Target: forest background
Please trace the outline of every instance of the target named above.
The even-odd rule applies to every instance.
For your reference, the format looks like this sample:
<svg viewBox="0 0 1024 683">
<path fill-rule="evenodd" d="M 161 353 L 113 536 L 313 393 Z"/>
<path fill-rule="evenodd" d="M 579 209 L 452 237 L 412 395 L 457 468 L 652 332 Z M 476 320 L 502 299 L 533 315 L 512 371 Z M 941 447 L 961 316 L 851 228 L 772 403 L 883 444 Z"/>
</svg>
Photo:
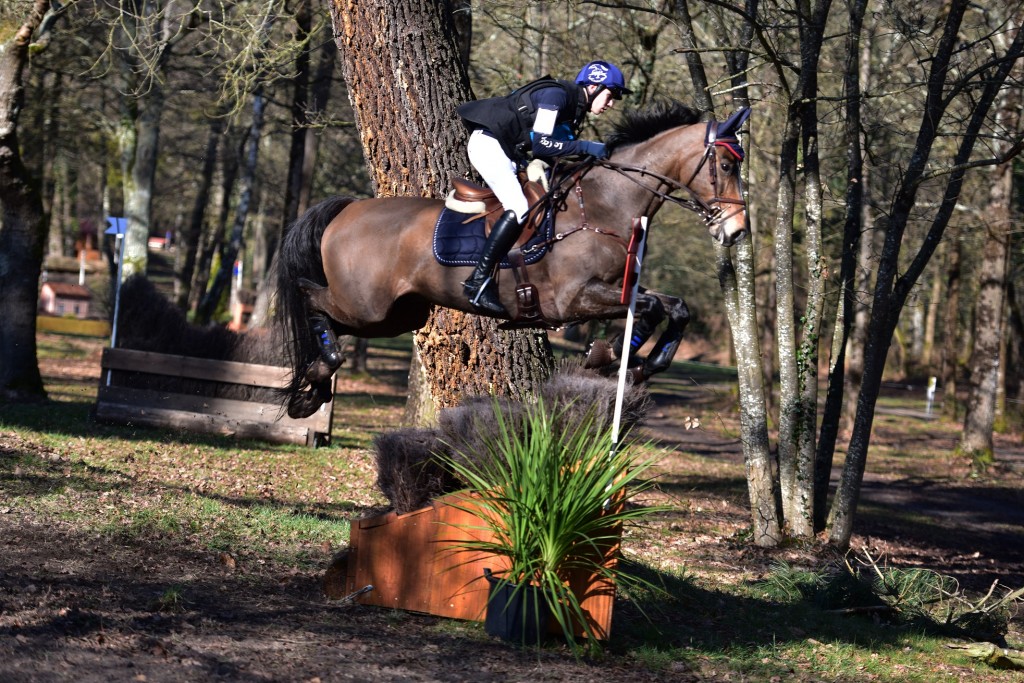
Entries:
<svg viewBox="0 0 1024 683">
<path fill-rule="evenodd" d="M 755 543 L 769 545 L 825 529 L 839 546 L 849 541 L 881 378 L 939 382 L 946 417 L 965 420 L 964 454 L 983 466 L 992 459 L 991 431 L 1013 425 L 1024 393 L 1019 192 L 1014 190 L 1019 131 L 1021 3 L 983 9 L 953 0 L 949 2 L 762 3 L 674 2 L 380 3 L 439 13 L 451 21 L 475 97 L 501 94 L 545 73 L 570 78 L 585 61 L 599 57 L 621 65 L 635 94 L 621 105 L 635 108 L 668 96 L 720 117 L 747 103 L 755 108 L 744 143 L 752 238 L 731 252 L 713 248 L 690 218 L 667 207 L 658 218 L 645 268 L 645 285 L 685 296 L 696 316 L 688 332 L 721 361 L 731 345 L 738 368 Z M 10 397 L 42 392 L 34 356 L 34 324 L 19 305 L 28 299 L 33 321 L 39 272 L 45 259 L 72 258 L 91 235 L 113 264 L 113 241 L 102 236 L 108 215 L 128 217 L 124 274 L 146 273 L 149 236 L 170 236 L 176 246 L 172 297 L 198 324 L 221 318 L 234 263 L 240 259 L 246 289 L 260 290 L 282 230 L 308 205 L 331 194 L 372 195 L 381 185 L 364 161 L 367 136 L 389 133 L 358 126 L 339 64 L 339 27 L 352 10 L 343 2 L 80 2 L 7 2 L 0 3 L 0 95 L 19 90 L 2 110 L 4 155 L 0 247 L 6 266 L 0 274 L 0 384 Z M 836 441 L 849 438 L 841 484 L 829 512 L 824 499 Z M 428 64 L 410 64 L 440 81 L 459 75 Z M 614 122 L 602 116 L 585 135 L 600 138 Z M 110 268 L 92 284 L 110 301 Z M 828 377 L 825 407 L 819 408 L 819 374 Z"/>
</svg>

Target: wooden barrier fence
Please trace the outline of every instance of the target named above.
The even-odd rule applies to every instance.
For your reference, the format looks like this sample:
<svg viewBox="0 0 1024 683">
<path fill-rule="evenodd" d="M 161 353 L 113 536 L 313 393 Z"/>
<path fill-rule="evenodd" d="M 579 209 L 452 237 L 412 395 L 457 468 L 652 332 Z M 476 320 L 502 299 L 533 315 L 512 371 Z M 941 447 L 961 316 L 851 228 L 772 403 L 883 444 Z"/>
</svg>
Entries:
<svg viewBox="0 0 1024 683">
<path fill-rule="evenodd" d="M 288 369 L 283 367 L 206 359 L 125 349 L 105 348 L 102 355 L 102 369 L 95 413 L 97 420 L 122 424 L 135 424 L 264 440 L 276 443 L 291 443 L 315 446 L 329 444 L 333 419 L 333 400 L 325 404 L 312 416 L 298 420 L 288 417 L 278 404 L 131 387 L 131 375 L 123 376 L 124 372 L 274 389 L 287 385 Z"/>
</svg>

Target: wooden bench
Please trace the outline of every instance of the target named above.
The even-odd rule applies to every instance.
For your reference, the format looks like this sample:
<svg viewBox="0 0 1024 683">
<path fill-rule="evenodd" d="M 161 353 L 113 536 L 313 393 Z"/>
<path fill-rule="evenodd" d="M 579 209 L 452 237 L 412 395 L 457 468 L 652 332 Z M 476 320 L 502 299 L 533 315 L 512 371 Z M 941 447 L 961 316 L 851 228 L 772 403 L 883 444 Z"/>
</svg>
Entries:
<svg viewBox="0 0 1024 683">
<path fill-rule="evenodd" d="M 282 367 L 198 358 L 125 349 L 105 348 L 102 354 L 102 371 L 95 412 L 96 420 L 113 423 L 144 425 L 310 446 L 326 445 L 330 440 L 333 418 L 333 400 L 305 419 L 290 419 L 279 404 L 208 396 L 132 387 L 129 382 L 117 379 L 120 371 L 270 389 L 284 388 L 288 381 L 289 369 Z"/>
</svg>

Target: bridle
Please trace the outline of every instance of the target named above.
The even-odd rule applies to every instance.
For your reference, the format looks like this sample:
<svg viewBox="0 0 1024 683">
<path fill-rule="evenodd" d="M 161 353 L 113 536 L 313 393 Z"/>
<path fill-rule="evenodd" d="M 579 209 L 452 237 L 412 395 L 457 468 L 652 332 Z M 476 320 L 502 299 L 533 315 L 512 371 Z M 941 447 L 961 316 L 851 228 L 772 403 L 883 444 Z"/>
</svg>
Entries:
<svg viewBox="0 0 1024 683">
<path fill-rule="evenodd" d="M 545 247 L 576 232 L 591 231 L 611 237 L 625 244 L 624 240 L 616 234 L 590 225 L 587 219 L 580 180 L 597 165 L 616 172 L 645 190 L 653 196 L 642 215 L 650 216 L 667 200 L 697 214 L 709 228 L 718 223 L 723 222 L 746 209 L 741 179 L 737 172 L 737 185 L 740 199 L 721 197 L 718 173 L 718 147 L 725 147 L 731 155 L 741 161 L 743 153 L 735 136 L 717 137 L 717 121 L 709 121 L 705 137 L 705 150 L 689 180 L 685 183 L 646 168 L 592 157 L 563 169 L 557 174 L 558 180 L 544 196 L 529 209 L 531 213 L 545 205 L 555 205 L 564 200 L 568 194 L 567 188 L 575 186 L 582 222 L 577 226 L 531 247 L 528 251 Z M 704 201 L 690 186 L 707 164 L 714 195 L 710 200 Z M 641 180 L 647 177 L 652 178 L 659 183 L 652 187 Z M 689 196 L 679 198 L 672 193 L 680 190 L 685 191 Z M 724 205 L 735 205 L 736 209 L 726 215 Z"/>
<path fill-rule="evenodd" d="M 683 183 L 673 178 L 649 170 L 645 168 L 620 163 L 609 160 L 595 160 L 593 163 L 617 172 L 654 195 L 655 198 L 645 214 L 650 215 L 656 207 L 655 202 L 670 201 L 699 215 L 708 227 L 726 220 L 746 210 L 746 203 L 743 198 L 742 183 L 737 173 L 737 182 L 740 199 L 721 197 L 718 173 L 718 146 L 724 146 L 730 151 L 726 152 L 735 157 L 734 146 L 739 147 L 736 137 L 717 138 L 715 132 L 715 121 L 710 121 L 708 125 L 705 141 L 705 150 L 693 173 L 687 182 Z M 711 183 L 714 190 L 714 196 L 706 202 L 690 187 L 704 166 L 708 167 Z M 645 176 L 656 179 L 660 184 L 655 187 L 651 187 L 641 182 L 640 178 Z M 684 198 L 676 197 L 672 193 L 678 190 L 684 190 L 690 195 Z M 737 209 L 725 215 L 724 205 L 735 205 Z M 662 190 L 662 185 L 670 188 L 667 192 Z"/>
</svg>

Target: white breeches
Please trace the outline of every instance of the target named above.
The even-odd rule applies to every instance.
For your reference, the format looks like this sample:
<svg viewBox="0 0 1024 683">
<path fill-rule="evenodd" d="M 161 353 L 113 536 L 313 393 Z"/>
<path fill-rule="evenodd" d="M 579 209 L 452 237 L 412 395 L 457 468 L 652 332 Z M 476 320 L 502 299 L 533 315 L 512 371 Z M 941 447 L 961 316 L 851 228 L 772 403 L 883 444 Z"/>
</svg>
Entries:
<svg viewBox="0 0 1024 683">
<path fill-rule="evenodd" d="M 471 133 L 467 146 L 467 153 L 471 163 L 506 210 L 514 211 L 520 223 L 526 215 L 529 205 L 516 176 L 516 165 L 506 156 L 497 139 L 485 134 L 479 129 Z"/>
</svg>

